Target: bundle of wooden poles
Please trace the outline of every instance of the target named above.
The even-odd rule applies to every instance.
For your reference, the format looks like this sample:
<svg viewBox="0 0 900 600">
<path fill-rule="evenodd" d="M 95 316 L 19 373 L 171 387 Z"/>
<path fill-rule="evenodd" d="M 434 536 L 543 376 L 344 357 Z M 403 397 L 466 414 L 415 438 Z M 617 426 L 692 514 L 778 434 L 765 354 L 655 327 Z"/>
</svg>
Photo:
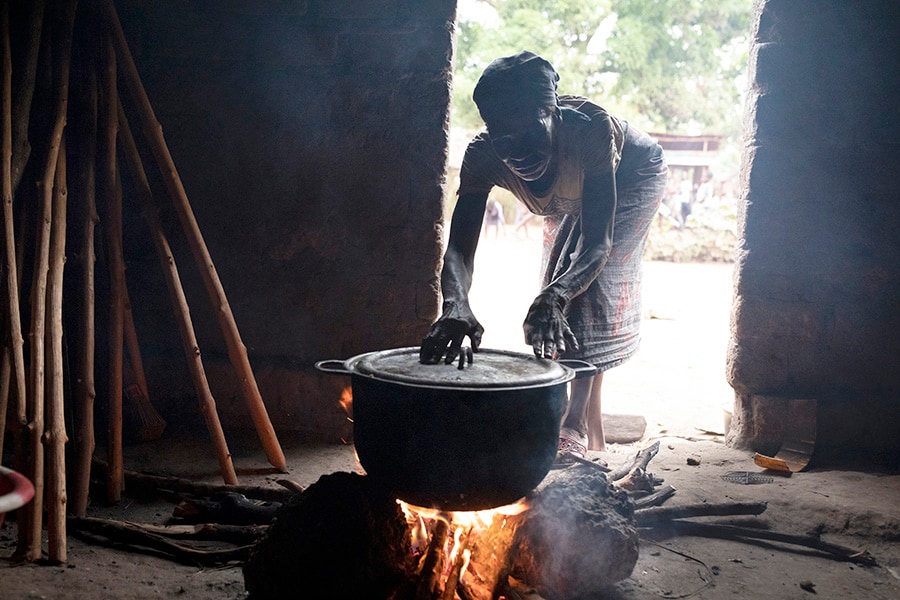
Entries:
<svg viewBox="0 0 900 600">
<path fill-rule="evenodd" d="M 125 38 L 113 0 L 0 0 L 0 37 L 2 41 L 2 152 L 0 158 L 3 209 L 2 316 L 4 339 L 0 361 L 0 458 L 7 429 L 12 434 L 14 467 L 34 482 L 35 499 L 16 515 L 19 534 L 16 555 L 27 562 L 42 558 L 42 532 L 45 522 L 49 540 L 48 557 L 51 562 L 66 562 L 66 516 L 85 516 L 94 450 L 94 399 L 103 397 L 95 388 L 97 346 L 108 343 L 108 356 L 101 381 L 108 384 L 107 501 L 118 502 L 123 490 L 123 392 L 131 385 L 137 387 L 136 400 L 151 412 L 126 286 L 123 247 L 123 176 L 128 178 L 162 265 L 196 395 L 226 484 L 238 482 L 204 369 L 185 294 L 142 158 L 142 149 L 155 164 L 178 219 L 202 278 L 268 462 L 281 472 L 286 470 L 285 459 L 264 405 L 234 318 Z M 76 352 L 63 353 L 64 303 L 77 307 L 79 331 L 66 331 L 67 346 Z M 77 270 L 78 293 L 62 292 L 67 253 L 77 258 L 68 268 Z M 95 308 L 109 305 L 105 340 L 96 341 Z M 106 277 L 109 298 L 95 298 L 95 285 Z M 103 250 L 108 269 L 95 271 L 95 250 Z M 129 117 L 141 124 L 141 148 L 129 125 Z M 96 223 L 102 226 L 104 246 L 94 241 Z M 74 447 L 70 449 L 67 487 L 67 442 L 73 435 Z M 70 180 L 74 191 L 72 206 L 67 206 Z M 78 247 L 66 249 L 66 240 L 78 240 Z M 67 414 L 72 413 L 72 424 L 67 432 Z M 64 369 L 64 357 L 76 356 Z"/>
</svg>

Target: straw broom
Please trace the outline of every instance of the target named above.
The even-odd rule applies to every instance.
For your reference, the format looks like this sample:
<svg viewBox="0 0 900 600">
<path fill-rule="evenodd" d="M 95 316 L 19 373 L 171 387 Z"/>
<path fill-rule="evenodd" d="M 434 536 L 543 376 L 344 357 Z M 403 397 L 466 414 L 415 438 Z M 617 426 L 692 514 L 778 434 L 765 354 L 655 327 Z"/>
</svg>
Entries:
<svg viewBox="0 0 900 600">
<path fill-rule="evenodd" d="M 124 339 L 127 352 L 127 358 L 124 363 L 124 394 L 129 403 L 128 409 L 136 426 L 135 432 L 137 440 L 142 442 L 159 439 L 165 430 L 166 422 L 151 401 L 149 395 L 148 387 L 142 361 L 127 285 L 124 290 L 125 309 L 124 316 Z"/>
</svg>

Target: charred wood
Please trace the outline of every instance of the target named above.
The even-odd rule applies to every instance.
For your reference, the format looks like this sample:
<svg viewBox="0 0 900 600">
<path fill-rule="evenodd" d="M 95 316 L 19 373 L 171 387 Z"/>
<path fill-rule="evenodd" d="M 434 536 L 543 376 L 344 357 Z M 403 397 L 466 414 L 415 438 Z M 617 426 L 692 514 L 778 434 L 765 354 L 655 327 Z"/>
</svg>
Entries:
<svg viewBox="0 0 900 600">
<path fill-rule="evenodd" d="M 650 507 L 659 505 L 665 502 L 669 498 L 675 494 L 676 490 L 673 486 L 667 485 L 653 493 L 635 500 L 635 509 L 636 511 Z"/>
<path fill-rule="evenodd" d="M 276 502 L 266 502 L 252 501 L 242 494 L 230 492 L 216 492 L 209 499 L 199 498 L 185 498 L 174 507 L 173 516 L 184 522 L 197 523 L 202 522 L 232 525 L 260 525 L 269 524 L 274 520 L 276 512 L 281 504 Z"/>
<path fill-rule="evenodd" d="M 289 489 L 280 479 L 278 483 L 285 487 L 279 488 L 245 485 L 216 484 L 196 481 L 172 476 L 164 476 L 142 473 L 125 469 L 124 473 L 126 482 L 130 491 L 158 494 L 165 492 L 185 493 L 200 497 L 206 497 L 223 492 L 234 492 L 253 499 L 276 502 L 285 502 L 297 494 L 296 490 L 303 488 L 291 481 Z M 94 458 L 93 463 L 99 474 L 103 474 L 108 464 L 100 458 Z"/>
<path fill-rule="evenodd" d="M 440 577 L 445 565 L 445 558 L 444 547 L 447 541 L 449 530 L 449 523 L 445 520 L 441 518 L 436 520 L 432 535 L 427 551 L 424 555 L 416 586 L 415 600 L 437 600 L 441 595 Z"/>
<path fill-rule="evenodd" d="M 762 514 L 767 509 L 767 502 L 753 502 L 747 503 L 736 502 L 714 504 L 706 503 L 680 506 L 664 507 L 652 507 L 635 510 L 635 522 L 640 527 L 649 527 L 655 524 L 682 518 L 714 516 L 741 516 Z"/>
<path fill-rule="evenodd" d="M 642 449 L 636 453 L 632 460 L 610 471 L 607 477 L 610 482 L 615 482 L 623 478 L 635 469 L 638 468 L 645 470 L 652 459 L 658 453 L 660 444 L 658 440 L 647 447 Z"/>
<path fill-rule="evenodd" d="M 245 559 L 249 555 L 250 545 L 217 549 L 202 549 L 169 539 L 165 536 L 146 530 L 137 524 L 89 517 L 71 517 L 69 521 L 69 527 L 72 533 L 93 542 L 126 548 L 133 551 L 165 556 L 183 564 L 189 564 L 211 566 L 224 564 Z"/>
<path fill-rule="evenodd" d="M 680 535 L 691 535 L 752 543 L 756 541 L 772 541 L 799 546 L 819 551 L 836 560 L 850 562 L 874 567 L 877 563 L 867 550 L 859 550 L 823 541 L 817 536 L 805 536 L 782 533 L 765 529 L 742 527 L 723 524 L 704 523 L 679 520 L 674 520 L 659 525 L 651 530 L 658 534 L 667 533 L 672 533 Z"/>
</svg>

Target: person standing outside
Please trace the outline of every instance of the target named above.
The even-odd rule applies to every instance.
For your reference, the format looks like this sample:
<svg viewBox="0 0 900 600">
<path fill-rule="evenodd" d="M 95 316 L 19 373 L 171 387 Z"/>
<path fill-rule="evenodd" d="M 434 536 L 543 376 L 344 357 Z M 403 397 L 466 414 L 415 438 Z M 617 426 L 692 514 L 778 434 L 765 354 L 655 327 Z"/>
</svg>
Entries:
<svg viewBox="0 0 900 600">
<path fill-rule="evenodd" d="M 491 228 L 494 228 L 495 235 L 495 239 L 499 238 L 501 233 L 505 235 L 505 223 L 502 204 L 494 198 L 489 197 L 486 204 L 484 220 L 485 237 Z"/>
<path fill-rule="evenodd" d="M 529 51 L 496 59 L 483 71 L 472 96 L 487 127 L 470 142 L 462 161 L 459 190 L 441 275 L 442 313 L 420 345 L 421 363 L 454 362 L 467 336 L 474 352 L 479 348 L 484 330 L 469 307 L 468 296 L 474 272 L 474 258 L 488 195 L 495 186 L 509 190 L 533 213 L 544 217 L 542 288 L 526 313 L 523 328 L 525 341 L 539 359 L 578 358 L 598 367 L 597 376 L 572 380 L 567 410 L 560 428 L 559 451 L 584 456 L 587 450 L 605 450 L 601 409 L 601 390 L 604 372 L 628 360 L 638 350 L 641 315 L 641 265 L 643 248 L 666 184 L 667 168 L 661 147 L 654 139 L 585 98 L 557 94 L 558 75 L 550 62 Z"/>
</svg>

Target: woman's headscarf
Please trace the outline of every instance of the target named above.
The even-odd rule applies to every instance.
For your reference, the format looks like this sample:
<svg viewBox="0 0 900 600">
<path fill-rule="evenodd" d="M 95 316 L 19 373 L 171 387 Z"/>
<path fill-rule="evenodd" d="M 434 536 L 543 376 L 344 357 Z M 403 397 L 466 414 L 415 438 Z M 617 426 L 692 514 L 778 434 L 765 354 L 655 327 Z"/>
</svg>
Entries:
<svg viewBox="0 0 900 600">
<path fill-rule="evenodd" d="M 548 61 L 529 51 L 523 51 L 514 55 L 496 59 L 489 64 L 482 74 L 473 92 L 473 98 L 484 121 L 489 123 L 494 117 L 525 112 L 544 106 L 556 106 L 558 102 L 557 89 L 558 75 L 554 68 Z"/>
</svg>

